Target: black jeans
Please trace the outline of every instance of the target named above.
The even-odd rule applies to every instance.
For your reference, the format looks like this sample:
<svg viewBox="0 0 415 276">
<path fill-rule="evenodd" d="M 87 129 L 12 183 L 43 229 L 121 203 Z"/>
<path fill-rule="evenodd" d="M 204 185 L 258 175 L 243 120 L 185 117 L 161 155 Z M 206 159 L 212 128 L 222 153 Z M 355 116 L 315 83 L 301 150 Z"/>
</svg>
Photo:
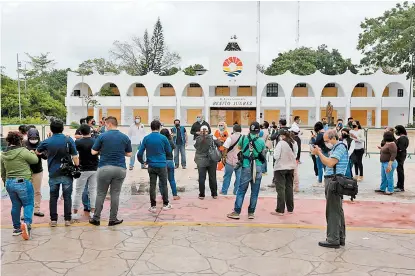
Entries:
<svg viewBox="0 0 415 276">
<path fill-rule="evenodd" d="M 208 172 L 209 176 L 209 185 L 211 192 L 211 196 L 217 196 L 217 186 L 216 171 L 217 163 L 211 162 L 209 166 L 207 167 L 198 167 L 199 183 L 199 197 L 205 197 L 205 185 L 206 175 Z"/>
<path fill-rule="evenodd" d="M 354 163 L 355 171 L 355 175 L 358 176 L 363 176 L 363 165 L 362 161 L 364 153 L 364 149 L 358 149 L 354 151 L 356 157 Z"/>
<path fill-rule="evenodd" d="M 293 184 L 294 174 L 294 170 L 278 170 L 274 172 L 274 176 L 276 183 L 277 199 L 277 203 L 276 212 L 280 213 L 284 213 L 287 206 L 287 212 L 293 212 L 294 208 Z"/>
<path fill-rule="evenodd" d="M 159 180 L 159 185 L 161 189 L 160 193 L 161 192 L 163 200 L 163 205 L 165 206 L 169 204 L 168 194 L 167 183 L 167 167 L 161 168 L 152 167 L 148 166 L 148 172 L 150 180 L 150 195 L 151 207 L 156 206 L 156 197 L 157 179 L 158 176 Z"/>
<path fill-rule="evenodd" d="M 316 160 L 316 156 L 315 155 L 311 155 L 312 161 L 313 159 L 314 168 L 315 176 L 318 176 L 318 169 Z"/>
<path fill-rule="evenodd" d="M 405 178 L 404 173 L 404 164 L 406 157 L 406 153 L 405 155 L 399 156 L 398 155 L 396 159 L 398 164 L 397 169 L 397 187 L 403 190 L 404 190 L 404 182 Z"/>
<path fill-rule="evenodd" d="M 49 200 L 50 217 L 51 221 L 58 221 L 57 204 L 59 197 L 59 190 L 62 185 L 62 191 L 64 202 L 64 217 L 65 221 L 71 221 L 72 196 L 73 184 L 73 179 L 69 177 L 64 176 L 56 177 L 49 178 L 50 192 L 50 202 Z"/>
</svg>

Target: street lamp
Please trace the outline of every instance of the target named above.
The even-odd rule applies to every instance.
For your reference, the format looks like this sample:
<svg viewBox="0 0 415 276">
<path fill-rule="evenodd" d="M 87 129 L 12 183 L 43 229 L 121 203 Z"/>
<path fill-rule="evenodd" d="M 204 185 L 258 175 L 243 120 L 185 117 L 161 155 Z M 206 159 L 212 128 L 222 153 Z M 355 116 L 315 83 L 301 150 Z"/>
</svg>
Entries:
<svg viewBox="0 0 415 276">
<path fill-rule="evenodd" d="M 409 125 L 412 119 L 412 123 L 414 123 L 414 122 L 413 118 L 410 118 L 411 110 L 411 101 L 413 97 L 413 88 L 414 84 L 413 80 L 414 70 L 414 53 L 413 53 L 411 58 L 410 75 L 410 81 L 409 96 L 409 100 L 408 125 Z M 414 114 L 413 115 L 414 117 Z"/>
</svg>

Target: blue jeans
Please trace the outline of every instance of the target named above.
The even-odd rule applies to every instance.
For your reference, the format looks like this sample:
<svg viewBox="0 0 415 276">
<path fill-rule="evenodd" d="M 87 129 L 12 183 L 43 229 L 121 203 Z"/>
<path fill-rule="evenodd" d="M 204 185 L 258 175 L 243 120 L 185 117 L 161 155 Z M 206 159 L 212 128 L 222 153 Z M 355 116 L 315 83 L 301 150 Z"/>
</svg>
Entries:
<svg viewBox="0 0 415 276">
<path fill-rule="evenodd" d="M 317 156 L 316 155 L 316 160 L 318 171 L 318 182 L 320 183 L 324 182 L 323 181 L 324 172 L 323 169 L 325 169 L 325 167 L 321 161 L 321 159 Z M 325 156 L 327 157 L 326 154 Z"/>
<path fill-rule="evenodd" d="M 14 229 L 20 229 L 21 224 L 20 220 L 21 208 L 24 207 L 24 222 L 28 224 L 32 224 L 32 220 L 34 209 L 34 191 L 32 183 L 28 180 L 26 180 L 19 178 L 10 178 L 6 180 L 6 189 L 8 193 L 12 203 L 11 213 L 13 224 Z"/>
<path fill-rule="evenodd" d="M 173 160 L 167 160 L 167 175 L 168 181 L 169 181 L 173 196 L 177 196 L 177 190 L 175 178 L 175 169 Z M 162 191 L 162 187 L 160 184 L 160 180 L 159 182 L 159 189 L 161 194 L 163 194 Z"/>
<path fill-rule="evenodd" d="M 235 172 L 235 179 L 233 193 L 235 196 L 237 192 L 240 185 L 241 173 L 242 168 L 238 168 L 236 171 L 233 166 L 227 163 L 225 165 L 225 169 L 223 181 L 222 190 L 222 194 L 227 195 L 228 190 L 230 185 L 231 179 L 233 172 Z"/>
<path fill-rule="evenodd" d="M 142 144 L 136 145 L 133 144 L 132 147 L 132 156 L 130 158 L 130 162 L 129 166 L 132 167 L 134 167 L 137 153 L 138 150 L 141 145 Z M 145 152 L 143 155 L 143 159 L 144 161 L 146 160 L 145 156 Z M 142 170 L 144 167 L 143 163 L 141 166 Z"/>
<path fill-rule="evenodd" d="M 249 184 L 251 184 L 251 191 L 250 204 L 248 208 L 248 213 L 254 213 L 255 211 L 259 193 L 262 176 L 262 165 L 256 165 L 257 174 L 256 172 L 255 182 L 252 181 L 252 175 L 250 167 L 242 168 L 241 173 L 241 182 L 237 193 L 235 202 L 234 211 L 240 215 L 241 211 L 245 195 L 247 191 Z"/>
<path fill-rule="evenodd" d="M 346 176 L 350 178 L 352 178 L 352 161 L 349 160 L 346 172 Z"/>
<path fill-rule="evenodd" d="M 86 183 L 84 190 L 82 194 L 82 203 L 84 207 L 84 211 L 89 212 L 91 208 L 90 206 L 90 202 L 88 194 L 88 183 Z"/>
<path fill-rule="evenodd" d="M 58 219 L 57 207 L 57 203 L 59 196 L 59 191 L 61 185 L 62 187 L 62 191 L 64 202 L 64 218 L 66 222 L 71 220 L 72 197 L 73 183 L 73 179 L 69 177 L 65 176 L 60 176 L 58 177 L 49 177 L 50 195 L 50 200 L 49 204 L 50 214 L 51 221 L 57 221 Z"/>
<path fill-rule="evenodd" d="M 267 157 L 268 153 L 268 150 L 265 155 L 266 162 L 264 164 L 263 162 L 262 169 L 262 173 L 267 173 L 267 166 L 268 162 L 266 161 L 268 161 Z"/>
<path fill-rule="evenodd" d="M 176 167 L 180 166 L 179 165 L 179 153 L 180 151 L 181 159 L 181 163 L 182 167 L 186 167 L 186 156 L 185 145 L 176 145 L 176 148 L 174 150 L 174 162 Z"/>
<path fill-rule="evenodd" d="M 387 191 L 393 193 L 394 191 L 394 172 L 397 167 L 397 162 L 395 159 L 392 164 L 392 170 L 388 173 L 387 174 L 386 170 L 388 166 L 388 162 L 382 162 L 381 165 L 381 181 L 380 190 L 385 191 Z"/>
</svg>

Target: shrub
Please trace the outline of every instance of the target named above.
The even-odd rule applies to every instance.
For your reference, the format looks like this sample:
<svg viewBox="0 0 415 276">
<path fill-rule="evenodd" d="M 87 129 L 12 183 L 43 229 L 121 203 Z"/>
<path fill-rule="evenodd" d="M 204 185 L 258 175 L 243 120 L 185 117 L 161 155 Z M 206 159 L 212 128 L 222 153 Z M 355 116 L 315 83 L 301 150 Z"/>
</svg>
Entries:
<svg viewBox="0 0 415 276">
<path fill-rule="evenodd" d="M 77 129 L 81 126 L 80 125 L 78 122 L 74 121 L 70 123 L 70 128 L 73 129 Z"/>
</svg>

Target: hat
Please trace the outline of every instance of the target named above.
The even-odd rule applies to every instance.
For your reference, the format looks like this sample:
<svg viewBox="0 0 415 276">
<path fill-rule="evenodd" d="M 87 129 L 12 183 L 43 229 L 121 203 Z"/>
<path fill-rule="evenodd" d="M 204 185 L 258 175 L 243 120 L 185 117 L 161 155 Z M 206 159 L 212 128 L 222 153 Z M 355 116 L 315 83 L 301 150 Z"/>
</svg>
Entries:
<svg viewBox="0 0 415 276">
<path fill-rule="evenodd" d="M 251 133 L 259 133 L 260 129 L 260 126 L 258 122 L 253 122 L 250 124 L 250 128 L 249 129 Z"/>
<path fill-rule="evenodd" d="M 291 132 L 299 133 L 300 131 L 299 127 L 297 126 L 299 125 L 292 125 L 290 129 L 288 130 Z"/>
<path fill-rule="evenodd" d="M 201 131 L 208 131 L 208 127 L 205 125 L 203 125 L 200 130 Z"/>
</svg>

